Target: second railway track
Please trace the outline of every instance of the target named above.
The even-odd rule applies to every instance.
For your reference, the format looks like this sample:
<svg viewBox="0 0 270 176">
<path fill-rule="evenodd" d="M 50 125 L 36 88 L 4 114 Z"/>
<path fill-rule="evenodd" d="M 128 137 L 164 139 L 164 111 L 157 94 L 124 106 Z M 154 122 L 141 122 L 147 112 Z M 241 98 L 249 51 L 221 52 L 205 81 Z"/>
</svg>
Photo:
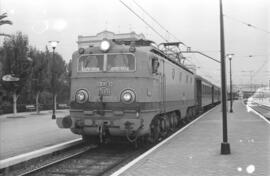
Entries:
<svg viewBox="0 0 270 176">
<path fill-rule="evenodd" d="M 270 107 L 265 105 L 260 104 L 255 102 L 252 102 L 249 106 L 254 110 L 263 116 L 269 121 L 270 121 Z"/>
</svg>

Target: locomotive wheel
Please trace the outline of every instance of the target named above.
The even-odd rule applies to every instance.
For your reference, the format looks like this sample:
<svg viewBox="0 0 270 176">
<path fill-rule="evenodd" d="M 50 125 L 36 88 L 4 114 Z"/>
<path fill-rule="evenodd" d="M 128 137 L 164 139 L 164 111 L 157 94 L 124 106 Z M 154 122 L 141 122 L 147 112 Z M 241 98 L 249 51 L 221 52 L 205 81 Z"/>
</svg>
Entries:
<svg viewBox="0 0 270 176">
<path fill-rule="evenodd" d="M 193 121 L 192 120 L 191 108 L 188 108 L 186 118 L 187 122 Z"/>
<path fill-rule="evenodd" d="M 160 123 L 159 121 L 160 124 L 161 134 L 162 137 L 166 137 L 167 133 L 167 123 L 166 125 L 167 121 L 166 123 L 166 118 L 161 118 L 159 119 Z"/>
<path fill-rule="evenodd" d="M 165 118 L 166 122 L 166 127 L 167 133 L 170 129 L 170 121 L 169 116 L 166 116 L 166 120 Z"/>
<path fill-rule="evenodd" d="M 177 116 L 178 115 L 174 112 L 172 112 L 171 116 L 173 120 L 173 127 L 174 129 L 177 128 L 178 124 L 179 124 Z"/>
<path fill-rule="evenodd" d="M 191 118 L 193 121 L 194 117 L 194 108 L 192 107 L 190 108 L 191 114 Z"/>
<path fill-rule="evenodd" d="M 170 116 L 172 124 L 172 127 L 173 131 L 176 129 L 179 123 L 177 114 L 174 112 L 172 112 Z"/>
<path fill-rule="evenodd" d="M 179 127 L 183 125 L 183 119 L 181 119 L 181 114 L 175 113 L 176 114 L 177 122 L 177 127 Z"/>
<path fill-rule="evenodd" d="M 151 139 L 153 143 L 154 143 L 158 142 L 160 134 L 160 126 L 159 122 L 161 122 L 156 118 L 155 118 L 152 123 L 151 126 Z"/>
<path fill-rule="evenodd" d="M 196 117 L 196 108 L 194 107 L 192 107 L 192 116 L 194 120 Z"/>
<path fill-rule="evenodd" d="M 168 119 L 169 117 L 170 126 L 170 130 L 173 131 L 174 131 L 174 123 L 172 113 L 170 113 Z"/>
</svg>

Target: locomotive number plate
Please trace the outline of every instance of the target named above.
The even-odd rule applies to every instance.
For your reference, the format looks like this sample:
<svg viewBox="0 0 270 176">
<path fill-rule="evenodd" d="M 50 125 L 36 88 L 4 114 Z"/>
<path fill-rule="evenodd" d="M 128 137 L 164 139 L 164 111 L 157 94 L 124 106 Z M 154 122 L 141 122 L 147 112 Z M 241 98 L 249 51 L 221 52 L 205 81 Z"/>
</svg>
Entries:
<svg viewBox="0 0 270 176">
<path fill-rule="evenodd" d="M 99 95 L 108 96 L 112 95 L 111 94 L 111 92 L 110 88 L 104 87 L 100 87 L 99 90 Z"/>
<path fill-rule="evenodd" d="M 98 82 L 99 91 L 99 95 L 106 96 L 110 96 L 111 94 L 111 90 L 112 82 L 106 81 L 102 81 Z"/>
</svg>

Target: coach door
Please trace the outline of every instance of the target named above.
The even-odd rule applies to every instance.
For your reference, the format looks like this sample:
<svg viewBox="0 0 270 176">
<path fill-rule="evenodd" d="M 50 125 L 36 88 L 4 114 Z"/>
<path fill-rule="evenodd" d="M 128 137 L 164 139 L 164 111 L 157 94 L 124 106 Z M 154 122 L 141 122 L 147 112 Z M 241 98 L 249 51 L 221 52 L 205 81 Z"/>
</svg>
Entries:
<svg viewBox="0 0 270 176">
<path fill-rule="evenodd" d="M 157 57 L 153 57 L 151 58 L 152 64 L 152 72 L 154 77 L 156 81 L 154 81 L 154 86 L 158 86 L 157 87 L 159 91 L 159 98 L 158 96 L 159 103 L 159 107 L 161 112 L 165 112 L 166 108 L 165 110 L 166 104 L 165 105 L 166 95 L 166 78 L 164 70 L 165 70 L 165 66 L 164 63 L 165 63 L 163 59 L 158 59 Z"/>
<path fill-rule="evenodd" d="M 198 105 L 201 106 L 202 104 L 202 87 L 201 80 L 197 79 L 196 80 L 196 96 L 198 97 L 196 97 Z"/>
<path fill-rule="evenodd" d="M 161 60 L 162 62 L 161 70 L 162 68 L 161 77 L 161 82 L 160 80 L 161 86 L 161 108 L 162 112 L 166 112 L 166 80 L 165 67 L 165 63 L 164 59 Z"/>
<path fill-rule="evenodd" d="M 214 95 L 215 91 L 214 90 L 214 86 L 212 86 L 211 91 L 212 101 L 210 102 L 214 103 Z"/>
</svg>

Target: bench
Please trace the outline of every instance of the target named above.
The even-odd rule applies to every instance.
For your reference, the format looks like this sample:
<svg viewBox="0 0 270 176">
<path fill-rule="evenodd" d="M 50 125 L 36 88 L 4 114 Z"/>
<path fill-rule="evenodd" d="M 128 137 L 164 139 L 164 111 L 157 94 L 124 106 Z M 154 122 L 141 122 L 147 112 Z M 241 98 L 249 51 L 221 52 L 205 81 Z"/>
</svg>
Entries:
<svg viewBox="0 0 270 176">
<path fill-rule="evenodd" d="M 66 104 L 58 104 L 58 107 L 61 109 L 68 109 L 70 107 Z"/>
<path fill-rule="evenodd" d="M 27 105 L 25 106 L 26 110 L 33 111 L 35 110 L 35 106 L 33 105 Z"/>
</svg>

